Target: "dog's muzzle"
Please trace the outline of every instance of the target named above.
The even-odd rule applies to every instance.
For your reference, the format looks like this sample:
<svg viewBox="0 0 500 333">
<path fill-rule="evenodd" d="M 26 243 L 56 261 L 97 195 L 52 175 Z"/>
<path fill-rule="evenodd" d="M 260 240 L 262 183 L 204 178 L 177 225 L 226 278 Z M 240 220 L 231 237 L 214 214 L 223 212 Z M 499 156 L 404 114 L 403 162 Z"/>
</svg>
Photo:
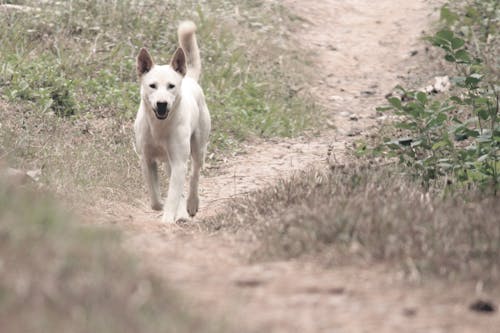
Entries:
<svg viewBox="0 0 500 333">
<path fill-rule="evenodd" d="M 158 119 L 162 120 L 167 118 L 169 112 L 168 103 L 164 102 L 159 102 L 156 104 L 156 108 L 154 108 L 155 114 Z"/>
</svg>

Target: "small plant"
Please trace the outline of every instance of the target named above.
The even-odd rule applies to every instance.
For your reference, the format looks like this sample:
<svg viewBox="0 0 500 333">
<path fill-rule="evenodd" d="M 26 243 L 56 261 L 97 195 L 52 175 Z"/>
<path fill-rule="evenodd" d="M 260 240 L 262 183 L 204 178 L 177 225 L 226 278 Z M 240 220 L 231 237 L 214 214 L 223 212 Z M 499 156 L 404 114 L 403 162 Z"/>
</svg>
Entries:
<svg viewBox="0 0 500 333">
<path fill-rule="evenodd" d="M 3 94 L 12 101 L 21 100 L 30 102 L 36 105 L 36 108 L 44 112 L 51 110 L 58 116 L 68 116 L 76 114 L 79 106 L 75 100 L 73 82 L 67 79 L 62 68 L 49 57 L 43 56 L 36 61 L 32 61 L 13 56 L 9 58 L 0 71 L 0 86 L 4 85 Z"/>
<path fill-rule="evenodd" d="M 421 178 L 427 187 L 431 181 L 445 175 L 449 181 L 455 181 L 461 184 L 475 184 L 493 189 L 496 195 L 500 182 L 500 136 L 499 103 L 500 90 L 497 68 L 489 57 L 490 52 L 481 52 L 481 43 L 476 42 L 476 51 L 471 51 L 471 42 L 463 31 L 469 31 L 469 36 L 474 36 L 475 25 L 490 24 L 490 20 L 470 21 L 466 29 L 456 24 L 460 16 L 444 6 L 440 16 L 449 26 L 426 39 L 445 52 L 444 59 L 449 62 L 455 64 L 457 75 L 451 78 L 454 85 L 454 94 L 443 99 L 429 97 L 426 93 L 419 91 L 408 91 L 398 85 L 401 98 L 394 97 L 388 98 L 389 106 L 378 108 L 379 111 L 391 110 L 401 118 L 394 126 L 403 130 L 406 136 L 395 139 L 384 138 L 385 145 L 390 151 L 390 156 L 398 156 L 401 163 L 411 168 L 417 176 Z M 484 36 L 484 43 L 488 43 L 497 36 Z M 460 32 L 456 33 L 451 30 L 452 26 Z M 487 29 L 491 35 L 494 29 Z M 488 14 L 492 11 L 484 9 Z"/>
</svg>

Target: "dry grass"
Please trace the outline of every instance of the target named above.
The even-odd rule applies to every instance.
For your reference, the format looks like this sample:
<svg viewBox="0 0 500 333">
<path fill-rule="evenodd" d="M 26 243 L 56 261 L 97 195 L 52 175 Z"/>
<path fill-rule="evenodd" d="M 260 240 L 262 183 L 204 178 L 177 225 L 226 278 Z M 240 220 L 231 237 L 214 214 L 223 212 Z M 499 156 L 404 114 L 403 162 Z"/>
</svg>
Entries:
<svg viewBox="0 0 500 333">
<path fill-rule="evenodd" d="M 254 260 L 285 259 L 313 255 L 328 265 L 352 262 L 375 262 L 384 261 L 402 268 L 410 277 L 441 276 L 452 279 L 473 279 L 498 283 L 500 279 L 500 225 L 498 221 L 500 206 L 497 198 L 483 198 L 466 193 L 455 193 L 444 197 L 436 193 L 424 192 L 419 185 L 406 179 L 395 169 L 386 170 L 358 167 L 349 170 L 317 171 L 302 172 L 287 180 L 283 180 L 277 185 L 234 203 L 227 212 L 211 220 L 210 229 L 224 229 L 241 234 L 250 233 L 252 239 L 259 239 L 260 245 L 253 256 Z"/>
<path fill-rule="evenodd" d="M 202 319 L 193 314 L 181 297 L 161 284 L 154 276 L 138 269 L 133 260 L 124 252 L 118 235 L 114 232 L 77 225 L 49 199 L 41 199 L 41 193 L 14 192 L 0 185 L 0 326 L 3 332 L 202 332 L 219 332 L 223 329 L 222 324 Z"/>
<path fill-rule="evenodd" d="M 93 204 L 99 199 L 111 200 L 130 199 L 133 194 L 132 189 L 138 190 L 142 188 L 141 174 L 137 158 L 132 148 L 133 135 L 130 123 L 125 123 L 115 118 L 92 119 L 88 118 L 63 119 L 53 115 L 39 113 L 23 109 L 23 107 L 9 105 L 0 101 L 0 112 L 4 115 L 1 124 L 2 128 L 0 154 L 12 165 L 25 170 L 42 168 L 41 182 L 62 197 L 70 204 Z"/>
</svg>

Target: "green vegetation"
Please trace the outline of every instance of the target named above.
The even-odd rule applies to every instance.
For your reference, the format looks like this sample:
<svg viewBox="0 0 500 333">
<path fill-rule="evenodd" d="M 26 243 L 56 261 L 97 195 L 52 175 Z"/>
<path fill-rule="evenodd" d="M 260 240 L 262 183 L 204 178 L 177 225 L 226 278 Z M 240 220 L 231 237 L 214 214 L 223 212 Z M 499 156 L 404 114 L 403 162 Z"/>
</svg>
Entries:
<svg viewBox="0 0 500 333">
<path fill-rule="evenodd" d="M 41 198 L 40 193 L 15 191 L 0 184 L 0 324 L 3 332 L 208 332 L 222 332 L 221 324 L 202 319 L 186 312 L 186 305 L 176 293 L 166 288 L 153 276 L 138 269 L 133 260 L 123 251 L 120 239 L 115 232 L 74 224 L 68 214 L 62 212 L 51 199 Z"/>
<path fill-rule="evenodd" d="M 450 74 L 453 88 L 450 95 L 432 97 L 423 92 L 406 90 L 398 86 L 401 97 L 389 97 L 390 106 L 379 108 L 380 112 L 390 110 L 402 118 L 396 124 L 396 128 L 403 129 L 405 138 L 384 138 L 386 144 L 378 148 L 390 156 L 396 157 L 428 186 L 432 182 L 444 179 L 459 187 L 468 185 L 497 193 L 500 188 L 500 115 L 499 110 L 500 88 L 499 37 L 500 9 L 497 1 L 476 1 L 464 8 L 455 8 L 456 12 L 448 6 L 441 8 L 441 18 L 445 27 L 427 40 L 444 51 L 445 60 L 455 65 L 455 72 Z"/>
<path fill-rule="evenodd" d="M 96 198 L 122 199 L 143 186 L 136 156 L 132 148 L 132 122 L 139 104 L 139 90 L 134 61 L 140 47 L 146 46 L 157 63 L 168 63 L 177 45 L 176 29 L 180 20 L 193 19 L 197 25 L 203 65 L 202 82 L 213 120 L 210 149 L 216 157 L 249 137 L 293 136 L 315 123 L 316 111 L 306 98 L 298 96 L 297 87 L 303 79 L 303 57 L 288 39 L 284 28 L 289 19 L 286 11 L 278 5 L 265 3 L 239 4 L 235 1 L 182 2 L 148 1 L 75 1 L 43 1 L 34 6 L 32 2 L 8 1 L 27 6 L 22 10 L 0 11 L 0 60 L 0 108 L 1 112 L 0 155 L 16 166 L 27 169 L 44 167 L 44 182 L 70 199 L 88 198 L 87 191 L 91 189 Z"/>
<path fill-rule="evenodd" d="M 37 112 L 52 112 L 60 116 L 92 114 L 106 117 L 115 116 L 128 120 L 134 117 L 138 105 L 139 93 L 135 69 L 135 57 L 140 47 L 147 46 L 157 63 L 168 63 L 177 45 L 176 29 L 179 21 L 189 18 L 197 22 L 203 61 L 203 83 L 216 126 L 214 136 L 216 146 L 253 136 L 295 135 L 313 120 L 313 112 L 301 112 L 306 103 L 296 96 L 291 87 L 297 78 L 286 74 L 276 59 L 284 53 L 275 40 L 280 37 L 280 27 L 269 24 L 273 15 L 285 15 L 277 8 L 267 8 L 262 4 L 255 7 L 239 6 L 245 16 L 261 14 L 260 23 L 253 22 L 254 28 L 244 26 L 248 21 L 238 23 L 233 12 L 237 3 L 212 1 L 202 5 L 195 2 L 171 3 L 151 0 L 146 2 L 122 1 L 117 2 L 95 1 L 45 2 L 25 10 L 2 13 L 0 32 L 2 67 L 0 71 L 0 87 L 2 94 L 12 102 L 25 102 Z M 256 48 L 252 51 L 245 45 L 252 45 Z"/>
</svg>

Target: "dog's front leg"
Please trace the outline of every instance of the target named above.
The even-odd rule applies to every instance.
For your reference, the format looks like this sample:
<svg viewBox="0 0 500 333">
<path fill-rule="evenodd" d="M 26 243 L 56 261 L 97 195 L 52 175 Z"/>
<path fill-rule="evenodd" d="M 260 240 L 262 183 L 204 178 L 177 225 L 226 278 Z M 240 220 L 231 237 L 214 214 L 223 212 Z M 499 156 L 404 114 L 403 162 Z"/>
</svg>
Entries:
<svg viewBox="0 0 500 333">
<path fill-rule="evenodd" d="M 173 223 L 180 218 L 184 218 L 184 216 L 177 216 L 178 208 L 181 200 L 183 200 L 182 195 L 187 169 L 187 162 L 189 154 L 189 148 L 178 149 L 182 147 L 177 146 L 169 155 L 170 169 L 171 169 L 170 176 L 168 193 L 166 198 L 164 214 L 162 220 L 164 222 L 169 223 Z"/>
<path fill-rule="evenodd" d="M 166 198 L 164 214 L 162 220 L 167 223 L 174 223 L 176 220 L 176 215 L 182 196 L 187 168 L 186 163 L 178 163 L 174 164 L 171 164 L 171 173 L 167 198 Z"/>
<path fill-rule="evenodd" d="M 146 158 L 142 158 L 142 167 L 147 186 L 148 186 L 148 191 L 150 195 L 152 209 L 157 210 L 162 210 L 163 206 L 160 200 L 160 195 L 158 177 L 158 171 L 157 162 L 153 160 L 147 160 Z"/>
</svg>

